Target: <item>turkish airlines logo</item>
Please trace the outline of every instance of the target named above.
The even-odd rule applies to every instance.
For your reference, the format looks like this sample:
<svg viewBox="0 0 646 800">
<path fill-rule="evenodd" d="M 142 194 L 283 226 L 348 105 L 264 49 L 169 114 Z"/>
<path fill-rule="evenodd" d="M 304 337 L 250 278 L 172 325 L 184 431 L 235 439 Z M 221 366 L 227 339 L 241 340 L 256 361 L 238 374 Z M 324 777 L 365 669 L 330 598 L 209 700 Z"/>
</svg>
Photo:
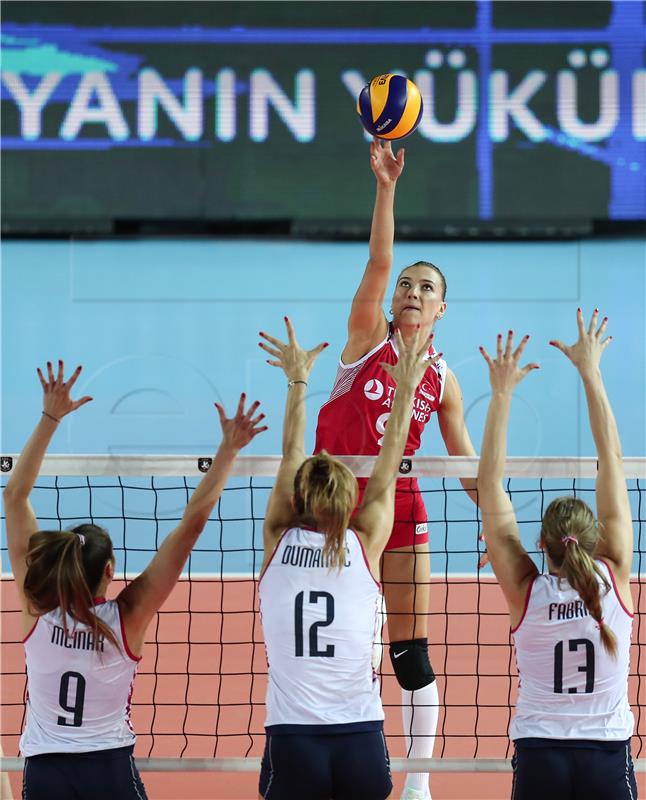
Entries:
<svg viewBox="0 0 646 800">
<path fill-rule="evenodd" d="M 371 400 L 378 400 L 383 396 L 384 388 L 382 382 L 377 379 L 369 379 L 364 386 L 364 395 Z"/>
<path fill-rule="evenodd" d="M 427 381 L 422 381 L 419 387 L 419 393 L 431 402 L 435 401 L 435 396 L 431 393 L 432 389 L 431 385 Z"/>
</svg>

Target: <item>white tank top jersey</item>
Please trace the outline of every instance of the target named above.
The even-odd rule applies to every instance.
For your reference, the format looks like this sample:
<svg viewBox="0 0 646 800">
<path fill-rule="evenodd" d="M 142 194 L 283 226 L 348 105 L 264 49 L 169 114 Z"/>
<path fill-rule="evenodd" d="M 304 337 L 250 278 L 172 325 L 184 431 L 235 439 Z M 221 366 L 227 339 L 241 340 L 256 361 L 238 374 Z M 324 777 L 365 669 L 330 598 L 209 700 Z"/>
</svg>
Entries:
<svg viewBox="0 0 646 800">
<path fill-rule="evenodd" d="M 519 676 L 519 691 L 515 715 L 510 726 L 510 738 L 578 739 L 583 740 L 623 741 L 631 738 L 634 727 L 634 718 L 628 702 L 628 680 L 632 622 L 633 615 L 628 612 L 619 597 L 612 572 L 605 562 L 596 561 L 611 587 L 607 594 L 601 582 L 603 619 L 617 637 L 618 647 L 616 660 L 602 646 L 597 623 L 588 613 L 577 592 L 554 575 L 538 575 L 529 590 L 524 616 L 513 632 Z"/>
<path fill-rule="evenodd" d="M 57 609 L 40 617 L 24 641 L 26 659 L 28 692 L 26 722 L 20 742 L 21 753 L 25 757 L 48 753 L 79 753 L 118 748 L 133 744 L 136 738 L 130 722 L 130 698 L 139 659 L 130 654 L 117 601 L 96 600 L 96 615 L 113 630 L 121 648 L 121 653 L 102 635 L 96 641 L 91 629 L 69 617 L 67 621 L 69 636 L 65 634 L 61 610 Z"/>
<path fill-rule="evenodd" d="M 326 535 L 310 529 L 292 528 L 284 533 L 261 577 L 259 589 L 260 607 L 269 671 L 265 725 L 297 725 L 320 726 L 383 721 L 384 717 L 379 691 L 379 682 L 372 668 L 372 652 L 377 626 L 381 588 L 370 572 L 362 544 L 356 533 L 348 529 L 345 540 L 346 556 L 345 565 L 340 571 L 323 563 L 322 551 Z"/>
</svg>

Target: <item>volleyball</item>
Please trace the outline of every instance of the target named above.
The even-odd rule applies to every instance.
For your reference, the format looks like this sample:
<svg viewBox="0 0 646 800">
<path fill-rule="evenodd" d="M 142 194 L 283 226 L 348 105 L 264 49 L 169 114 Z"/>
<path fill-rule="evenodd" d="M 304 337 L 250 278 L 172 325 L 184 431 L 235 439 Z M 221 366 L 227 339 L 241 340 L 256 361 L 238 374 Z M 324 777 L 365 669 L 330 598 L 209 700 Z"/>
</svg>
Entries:
<svg viewBox="0 0 646 800">
<path fill-rule="evenodd" d="M 394 140 L 403 138 L 414 132 L 420 121 L 423 109 L 422 99 L 418 88 L 412 81 L 403 76 L 394 74 L 384 74 L 375 77 L 362 89 L 357 101 L 357 112 L 363 126 L 368 133 L 381 139 Z"/>
</svg>

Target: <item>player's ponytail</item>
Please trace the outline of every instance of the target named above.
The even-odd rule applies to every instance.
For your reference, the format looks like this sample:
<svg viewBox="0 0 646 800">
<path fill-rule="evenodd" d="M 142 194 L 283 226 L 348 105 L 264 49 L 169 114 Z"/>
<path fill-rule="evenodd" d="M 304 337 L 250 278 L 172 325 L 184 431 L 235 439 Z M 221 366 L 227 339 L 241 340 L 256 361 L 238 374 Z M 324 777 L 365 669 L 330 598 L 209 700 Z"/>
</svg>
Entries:
<svg viewBox="0 0 646 800">
<path fill-rule="evenodd" d="M 345 536 L 351 515 L 356 506 L 357 496 L 357 481 L 346 466 L 323 451 L 319 454 L 308 459 L 299 468 L 294 481 L 294 505 L 298 514 L 315 522 L 316 526 L 326 537 L 323 549 L 323 558 L 330 567 L 342 568 L 345 563 Z"/>
<path fill-rule="evenodd" d="M 29 547 L 26 559 L 27 567 L 24 583 L 24 590 L 31 613 L 40 616 L 57 608 L 61 609 L 62 621 L 66 636 L 70 635 L 67 622 L 68 617 L 89 627 L 93 632 L 95 644 L 103 637 L 120 650 L 118 641 L 113 630 L 94 614 L 94 598 L 101 583 L 106 564 L 114 559 L 112 545 L 109 535 L 100 527 L 90 524 L 83 524 L 69 531 L 40 531 L 30 536 Z"/>
<path fill-rule="evenodd" d="M 588 612 L 597 623 L 599 628 L 601 641 L 607 652 L 616 658 L 617 648 L 617 640 L 615 635 L 603 619 L 602 598 L 599 582 L 600 578 L 606 594 L 611 588 L 607 579 L 594 561 L 593 554 L 598 543 L 599 535 L 597 522 L 591 509 L 585 502 L 573 497 L 562 497 L 555 500 L 549 505 L 543 517 L 541 531 L 541 539 L 553 564 L 559 569 L 559 577 L 566 580 L 571 587 L 575 589 L 581 598 Z"/>
</svg>

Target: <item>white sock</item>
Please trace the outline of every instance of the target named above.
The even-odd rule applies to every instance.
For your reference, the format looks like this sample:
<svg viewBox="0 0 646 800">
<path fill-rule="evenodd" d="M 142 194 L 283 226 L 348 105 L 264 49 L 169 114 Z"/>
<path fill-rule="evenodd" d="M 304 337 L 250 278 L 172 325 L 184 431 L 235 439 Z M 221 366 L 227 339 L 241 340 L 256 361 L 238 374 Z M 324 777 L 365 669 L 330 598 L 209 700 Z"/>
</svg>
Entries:
<svg viewBox="0 0 646 800">
<path fill-rule="evenodd" d="M 439 697 L 436 680 L 431 683 L 421 689 L 413 691 L 401 690 L 403 723 L 408 758 L 432 758 L 439 711 Z M 429 773 L 409 773 L 406 778 L 405 787 L 421 791 L 428 790 Z"/>
</svg>

